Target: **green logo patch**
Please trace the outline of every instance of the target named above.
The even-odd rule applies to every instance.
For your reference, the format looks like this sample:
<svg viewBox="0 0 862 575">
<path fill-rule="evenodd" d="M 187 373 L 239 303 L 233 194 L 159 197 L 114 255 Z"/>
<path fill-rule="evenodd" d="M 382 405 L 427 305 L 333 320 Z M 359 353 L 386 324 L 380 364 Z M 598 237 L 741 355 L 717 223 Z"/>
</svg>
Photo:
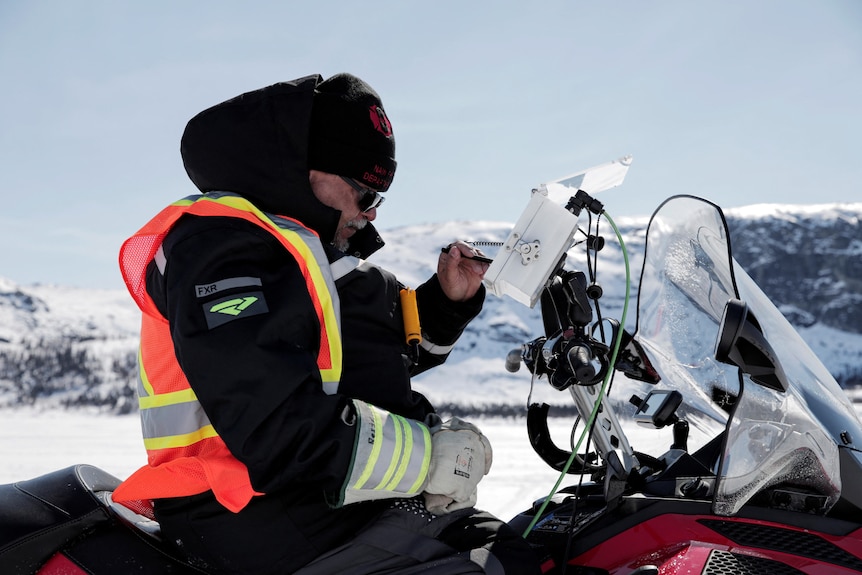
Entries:
<svg viewBox="0 0 862 575">
<path fill-rule="evenodd" d="M 209 330 L 234 320 L 261 314 L 269 312 L 268 308 L 262 291 L 242 294 L 237 294 L 207 303 L 202 306 Z"/>
<path fill-rule="evenodd" d="M 249 296 L 251 297 L 235 298 L 212 306 L 209 311 L 212 313 L 219 313 L 237 316 L 241 314 L 246 309 L 258 300 L 258 297 Z"/>
</svg>

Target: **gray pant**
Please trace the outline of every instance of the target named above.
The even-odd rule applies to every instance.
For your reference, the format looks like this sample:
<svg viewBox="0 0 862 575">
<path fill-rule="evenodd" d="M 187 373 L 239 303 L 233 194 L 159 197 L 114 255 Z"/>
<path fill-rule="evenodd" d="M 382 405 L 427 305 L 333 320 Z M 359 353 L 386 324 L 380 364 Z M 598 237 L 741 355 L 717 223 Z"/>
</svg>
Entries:
<svg viewBox="0 0 862 575">
<path fill-rule="evenodd" d="M 349 542 L 322 555 L 298 571 L 295 575 L 369 575 L 373 574 L 402 575 L 449 575 L 472 574 L 505 575 L 539 573 L 538 562 L 525 542 L 506 525 L 489 514 L 470 508 L 442 516 L 430 515 L 418 497 L 414 500 L 398 500 L 375 521 Z"/>
</svg>

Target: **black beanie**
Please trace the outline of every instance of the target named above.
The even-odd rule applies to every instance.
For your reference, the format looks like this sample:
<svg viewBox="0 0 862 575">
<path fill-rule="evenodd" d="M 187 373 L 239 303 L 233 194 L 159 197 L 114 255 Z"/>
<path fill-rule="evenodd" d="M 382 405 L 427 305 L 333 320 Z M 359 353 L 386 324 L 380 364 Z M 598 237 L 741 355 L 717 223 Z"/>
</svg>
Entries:
<svg viewBox="0 0 862 575">
<path fill-rule="evenodd" d="M 355 76 L 346 73 L 336 75 L 320 83 L 315 90 L 312 109 L 309 139 L 309 168 L 352 178 L 375 190 L 386 191 L 390 185 L 396 168 L 394 139 L 392 128 L 378 95 L 369 85 Z"/>
</svg>

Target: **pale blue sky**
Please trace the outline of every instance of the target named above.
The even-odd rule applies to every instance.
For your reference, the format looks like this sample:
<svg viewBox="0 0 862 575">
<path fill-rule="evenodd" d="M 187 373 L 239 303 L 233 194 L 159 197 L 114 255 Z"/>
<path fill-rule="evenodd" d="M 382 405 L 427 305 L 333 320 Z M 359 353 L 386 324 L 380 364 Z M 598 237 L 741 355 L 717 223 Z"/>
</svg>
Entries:
<svg viewBox="0 0 862 575">
<path fill-rule="evenodd" d="M 0 276 L 24 284 L 37 282 L 92 287 L 121 287 L 115 256 L 122 241 L 164 205 L 195 190 L 183 172 L 178 149 L 184 123 L 198 111 L 243 92 L 309 74 L 348 71 L 363 77 L 380 92 L 396 133 L 399 169 L 377 223 L 382 230 L 405 224 L 457 220 L 516 221 L 534 185 L 631 153 L 635 159 L 624 186 L 601 196 L 611 216 L 648 215 L 666 195 L 694 192 L 727 207 L 766 202 L 805 203 L 860 201 L 862 109 L 862 3 L 858 0 L 647 0 L 522 2 L 373 0 L 296 2 L 3 0 L 0 13 Z"/>
</svg>

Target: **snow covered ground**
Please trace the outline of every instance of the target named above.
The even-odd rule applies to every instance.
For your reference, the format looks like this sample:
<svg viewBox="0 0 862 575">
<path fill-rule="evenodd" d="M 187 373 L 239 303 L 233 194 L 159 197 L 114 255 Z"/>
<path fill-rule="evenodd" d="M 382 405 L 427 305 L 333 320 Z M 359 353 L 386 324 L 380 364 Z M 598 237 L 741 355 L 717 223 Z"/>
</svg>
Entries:
<svg viewBox="0 0 862 575">
<path fill-rule="evenodd" d="M 145 462 L 145 454 L 140 437 L 139 419 L 137 415 L 115 416 L 77 411 L 64 412 L 60 411 L 36 413 L 25 410 L 6 410 L 0 413 L 0 485 L 26 479 L 79 463 L 95 465 L 120 478 L 124 478 Z M 506 521 L 552 490 L 559 477 L 558 473 L 547 466 L 534 452 L 527 438 L 525 418 L 490 418 L 473 420 L 489 438 L 494 450 L 494 463 L 490 473 L 479 486 L 478 507 L 493 513 Z M 657 455 L 663 452 L 671 443 L 670 427 L 659 431 L 627 426 L 626 432 L 634 449 Z M 563 448 L 569 445 L 571 420 L 551 417 L 548 426 L 556 444 Z M 563 479 L 561 486 L 574 484 L 575 475 Z M 861 397 L 853 397 L 858 412 L 862 413 Z"/>
<path fill-rule="evenodd" d="M 139 419 L 137 415 L 115 416 L 77 412 L 58 412 L 37 413 L 16 410 L 0 413 L 0 485 L 26 479 L 79 463 L 92 464 L 120 478 L 124 478 L 145 462 L 145 454 L 140 437 Z M 494 449 L 494 462 L 491 472 L 480 485 L 478 506 L 508 520 L 535 500 L 548 494 L 560 476 L 540 460 L 528 443 L 525 419 L 487 419 L 476 421 L 490 440 Z M 570 421 L 551 418 L 549 426 L 558 445 L 568 445 Z M 567 478 L 562 485 L 573 482 Z"/>
</svg>

